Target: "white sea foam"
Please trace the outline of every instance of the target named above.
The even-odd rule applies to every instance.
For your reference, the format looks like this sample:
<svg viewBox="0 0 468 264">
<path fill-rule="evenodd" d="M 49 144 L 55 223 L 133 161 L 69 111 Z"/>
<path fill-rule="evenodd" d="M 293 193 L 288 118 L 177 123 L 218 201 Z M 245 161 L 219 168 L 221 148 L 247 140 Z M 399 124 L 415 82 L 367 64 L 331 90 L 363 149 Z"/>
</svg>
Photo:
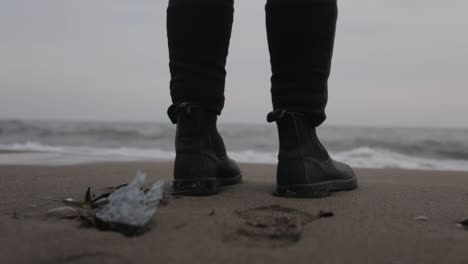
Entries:
<svg viewBox="0 0 468 264">
<path fill-rule="evenodd" d="M 45 145 L 35 142 L 28 142 L 20 144 L 0 145 L 0 150 L 17 151 L 27 151 L 24 153 L 4 154 L 0 155 L 0 164 L 23 164 L 58 165 L 63 165 L 95 162 L 110 161 L 120 161 L 159 160 L 161 161 L 174 159 L 175 155 L 174 151 L 168 151 L 157 149 L 142 149 L 126 147 L 114 148 L 96 148 L 84 146 L 80 147 L 74 146 L 51 146 Z"/>
<path fill-rule="evenodd" d="M 354 167 L 365 168 L 391 168 L 414 169 L 441 170 L 468 171 L 468 160 L 441 160 L 407 155 L 383 149 L 363 147 L 337 153 L 332 153 L 332 156 L 336 159 L 347 163 Z"/>
<path fill-rule="evenodd" d="M 0 150 L 29 151 L 32 153 L 0 154 L 0 164 L 23 164 L 58 165 L 75 164 L 105 161 L 169 161 L 174 159 L 175 155 L 174 151 L 157 149 L 146 149 L 125 147 L 117 148 L 100 148 L 68 146 L 51 146 L 45 145 L 35 142 L 28 142 L 20 144 L 14 144 L 0 145 Z M 424 157 L 413 156 L 379 148 L 362 147 L 340 152 L 331 153 L 332 157 L 340 161 L 344 161 L 354 167 L 365 168 L 392 168 L 413 169 L 446 170 L 468 171 L 468 160 L 433 159 Z M 273 164 L 277 162 L 277 152 L 266 152 L 251 150 L 242 150 L 244 151 L 229 152 L 230 157 L 239 162 Z"/>
<path fill-rule="evenodd" d="M 50 152 L 62 152 L 64 147 L 60 147 L 43 145 L 39 143 L 35 142 L 28 141 L 25 143 L 17 143 L 5 145 L 1 145 L 0 143 L 0 150 L 19 151 Z"/>
</svg>

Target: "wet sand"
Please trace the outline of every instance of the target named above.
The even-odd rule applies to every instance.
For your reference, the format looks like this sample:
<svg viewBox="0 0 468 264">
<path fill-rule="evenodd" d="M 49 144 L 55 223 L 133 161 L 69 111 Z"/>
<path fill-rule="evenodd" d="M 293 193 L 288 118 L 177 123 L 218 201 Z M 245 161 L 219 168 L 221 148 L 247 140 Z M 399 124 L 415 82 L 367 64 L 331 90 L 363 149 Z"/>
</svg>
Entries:
<svg viewBox="0 0 468 264">
<path fill-rule="evenodd" d="M 60 220 L 46 217 L 47 210 L 62 205 L 39 196 L 81 199 L 89 185 L 98 193 L 104 188 L 130 182 L 138 169 L 146 171 L 151 182 L 161 178 L 171 182 L 172 163 L 142 163 L 107 163 L 67 166 L 0 166 L 0 263 L 273 263 L 455 263 L 459 264 L 468 263 L 468 231 L 455 226 L 458 220 L 468 215 L 468 172 L 417 171 L 390 169 L 356 169 L 360 186 L 356 191 L 335 193 L 329 197 L 320 199 L 289 199 L 273 197 L 275 165 L 242 164 L 245 181 L 242 185 L 224 188 L 219 195 L 208 197 L 183 197 L 168 195 L 168 204 L 160 207 L 153 219 L 150 231 L 142 236 L 129 238 L 117 233 L 99 231 L 94 229 L 82 228 L 77 220 Z M 317 218 L 320 210 L 334 213 L 333 217 Z M 427 216 L 427 221 L 414 221 L 417 216 Z"/>
</svg>

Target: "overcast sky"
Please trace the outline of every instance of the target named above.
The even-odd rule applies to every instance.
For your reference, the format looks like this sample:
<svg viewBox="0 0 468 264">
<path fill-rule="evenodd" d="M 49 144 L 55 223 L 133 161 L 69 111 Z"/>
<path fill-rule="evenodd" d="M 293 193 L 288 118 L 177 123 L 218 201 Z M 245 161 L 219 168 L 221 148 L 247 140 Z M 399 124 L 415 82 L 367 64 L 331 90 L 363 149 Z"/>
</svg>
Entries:
<svg viewBox="0 0 468 264">
<path fill-rule="evenodd" d="M 168 122 L 165 113 L 170 101 L 168 89 L 169 77 L 167 44 L 165 26 L 166 0 L 0 0 L 0 118 L 84 119 L 111 120 L 151 120 Z M 327 110 L 328 124 L 404 126 L 449 126 L 468 127 L 468 0 L 340 0 L 339 5 L 339 19 Z M 226 105 L 221 121 L 226 122 L 245 122 L 264 123 L 266 114 L 271 108 L 269 85 L 270 70 L 264 23 L 264 0 L 236 0 L 235 20 L 228 63 L 228 75 L 226 91 Z"/>
</svg>

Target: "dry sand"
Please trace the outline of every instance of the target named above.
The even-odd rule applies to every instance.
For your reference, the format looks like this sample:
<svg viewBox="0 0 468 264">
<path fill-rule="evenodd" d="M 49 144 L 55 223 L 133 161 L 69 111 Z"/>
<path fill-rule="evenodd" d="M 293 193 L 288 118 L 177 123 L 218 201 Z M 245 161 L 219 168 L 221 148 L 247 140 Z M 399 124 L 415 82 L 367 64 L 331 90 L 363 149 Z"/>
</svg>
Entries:
<svg viewBox="0 0 468 264">
<path fill-rule="evenodd" d="M 245 180 L 244 184 L 223 189 L 219 195 L 210 197 L 176 197 L 169 195 L 169 204 L 160 207 L 153 220 L 152 229 L 142 236 L 129 238 L 117 233 L 81 228 L 77 220 L 59 220 L 45 217 L 45 211 L 61 204 L 39 198 L 37 196 L 70 197 L 80 199 L 89 185 L 95 190 L 131 181 L 138 169 L 147 171 L 150 181 L 162 178 L 170 182 L 173 163 L 102 163 L 85 165 L 45 167 L 35 166 L 0 166 L 0 263 L 237 263 L 391 263 L 395 264 L 412 263 L 468 263 L 468 231 L 455 226 L 458 220 L 468 215 L 468 172 L 409 171 L 392 169 L 380 170 L 356 169 L 360 186 L 356 191 L 336 193 L 325 199 L 289 199 L 273 197 L 275 167 L 268 165 L 242 164 Z M 314 218 L 320 210 L 333 212 L 335 216 L 328 218 Z M 415 221 L 416 216 L 427 216 L 427 221 Z"/>
</svg>

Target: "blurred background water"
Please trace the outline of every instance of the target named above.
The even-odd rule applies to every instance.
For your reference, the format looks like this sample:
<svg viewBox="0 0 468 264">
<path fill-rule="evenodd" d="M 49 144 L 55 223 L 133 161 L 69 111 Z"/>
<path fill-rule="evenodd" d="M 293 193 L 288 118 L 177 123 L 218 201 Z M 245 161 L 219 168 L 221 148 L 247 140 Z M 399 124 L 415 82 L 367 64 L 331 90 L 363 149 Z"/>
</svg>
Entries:
<svg viewBox="0 0 468 264">
<path fill-rule="evenodd" d="M 175 127 L 168 122 L 162 123 L 140 122 L 52 121 L 2 120 L 0 124 L 0 151 L 16 152 L 0 155 L 0 164 L 47 164 L 52 165 L 100 161 L 171 160 L 175 157 L 174 144 Z M 372 168 L 396 168 L 446 170 L 468 170 L 468 129 L 456 128 L 421 128 L 324 126 L 317 130 L 321 139 L 334 158 L 346 162 L 355 167 Z M 240 162 L 268 163 L 273 165 L 276 161 L 278 146 L 277 132 L 275 124 L 248 124 L 220 123 L 219 129 L 232 158 Z"/>
</svg>

